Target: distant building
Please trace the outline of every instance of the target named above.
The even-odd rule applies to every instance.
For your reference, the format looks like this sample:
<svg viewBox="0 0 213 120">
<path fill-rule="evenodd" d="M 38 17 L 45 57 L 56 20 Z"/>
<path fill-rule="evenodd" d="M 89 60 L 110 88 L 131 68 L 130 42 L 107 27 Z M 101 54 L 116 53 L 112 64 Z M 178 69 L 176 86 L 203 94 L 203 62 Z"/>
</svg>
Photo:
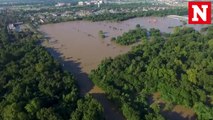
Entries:
<svg viewBox="0 0 213 120">
<path fill-rule="evenodd" d="M 82 1 L 78 2 L 79 7 L 80 6 L 83 6 L 85 4 L 83 3 L 85 2 Z"/>
<path fill-rule="evenodd" d="M 83 2 L 83 1 L 78 2 L 79 7 L 80 6 L 89 5 L 99 5 L 97 6 L 101 7 L 99 6 L 105 2 L 102 0 L 90 0 L 92 1 L 87 1 Z"/>
<path fill-rule="evenodd" d="M 100 5 L 104 3 L 103 0 L 98 0 L 97 2 L 99 8 L 100 6 Z"/>
<path fill-rule="evenodd" d="M 39 20 L 41 21 L 39 22 L 44 23 L 44 20 L 42 19 Z"/>
<path fill-rule="evenodd" d="M 17 29 L 16 28 L 14 24 L 9 24 L 8 27 L 8 29 L 13 31 L 13 30 Z"/>
<path fill-rule="evenodd" d="M 64 3 L 58 3 L 54 6 L 59 7 L 61 7 L 67 5 Z"/>
<path fill-rule="evenodd" d="M 50 14 L 54 17 L 58 16 L 56 15 L 58 14 L 52 13 Z"/>
<path fill-rule="evenodd" d="M 91 2 L 86 1 L 85 4 L 86 5 L 91 5 Z"/>
<path fill-rule="evenodd" d="M 78 17 L 79 16 L 83 17 L 84 16 L 88 16 L 92 14 L 90 11 L 82 10 L 75 13 Z"/>
<path fill-rule="evenodd" d="M 21 24 L 22 26 L 23 22 L 16 22 L 18 23 L 13 23 L 8 25 L 7 29 L 9 30 L 7 31 L 13 31 L 20 32 L 21 31 L 20 26 Z"/>
<path fill-rule="evenodd" d="M 30 18 L 33 22 L 35 19 L 32 15 Z"/>
<path fill-rule="evenodd" d="M 100 4 L 103 4 L 104 3 L 103 0 L 98 0 L 99 5 Z"/>
</svg>

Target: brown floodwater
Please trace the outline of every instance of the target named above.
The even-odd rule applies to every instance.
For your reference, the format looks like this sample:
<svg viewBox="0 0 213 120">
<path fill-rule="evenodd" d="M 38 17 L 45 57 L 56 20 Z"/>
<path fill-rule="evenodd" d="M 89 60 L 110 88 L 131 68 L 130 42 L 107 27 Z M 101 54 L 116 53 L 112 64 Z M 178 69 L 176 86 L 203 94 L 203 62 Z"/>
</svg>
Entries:
<svg viewBox="0 0 213 120">
<path fill-rule="evenodd" d="M 104 112 L 107 120 L 119 120 L 124 118 L 117 108 L 112 103 L 108 101 L 105 94 L 103 90 L 93 84 L 91 80 L 88 77 L 88 75 L 92 69 L 95 69 L 100 64 L 102 60 L 109 57 L 114 57 L 126 53 L 130 50 L 132 46 L 121 46 L 111 42 L 111 38 L 116 36 L 121 35 L 131 29 L 134 29 L 137 24 L 139 24 L 143 27 L 148 29 L 151 28 L 157 28 L 164 32 L 172 32 L 171 27 L 179 26 L 183 24 L 178 20 L 165 17 L 146 17 L 142 18 L 136 18 L 121 22 L 109 22 L 105 21 L 101 22 L 77 21 L 60 23 L 54 24 L 42 25 L 39 30 L 51 38 L 44 44 L 45 46 L 55 59 L 56 59 L 61 63 L 65 70 L 70 71 L 74 75 L 76 79 L 82 95 L 89 93 L 93 95 L 104 107 Z M 198 25 L 186 25 L 192 27 L 193 27 L 197 30 L 199 30 L 204 26 Z M 106 36 L 103 40 L 98 33 L 102 30 Z"/>
</svg>

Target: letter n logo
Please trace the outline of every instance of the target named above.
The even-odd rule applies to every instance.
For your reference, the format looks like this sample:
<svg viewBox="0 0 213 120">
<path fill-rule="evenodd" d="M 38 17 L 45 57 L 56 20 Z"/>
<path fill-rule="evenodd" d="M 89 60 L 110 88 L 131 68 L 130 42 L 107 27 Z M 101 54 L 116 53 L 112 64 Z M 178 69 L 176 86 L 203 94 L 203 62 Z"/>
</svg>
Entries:
<svg viewBox="0 0 213 120">
<path fill-rule="evenodd" d="M 188 23 L 191 24 L 211 24 L 211 2 L 188 2 Z"/>
</svg>

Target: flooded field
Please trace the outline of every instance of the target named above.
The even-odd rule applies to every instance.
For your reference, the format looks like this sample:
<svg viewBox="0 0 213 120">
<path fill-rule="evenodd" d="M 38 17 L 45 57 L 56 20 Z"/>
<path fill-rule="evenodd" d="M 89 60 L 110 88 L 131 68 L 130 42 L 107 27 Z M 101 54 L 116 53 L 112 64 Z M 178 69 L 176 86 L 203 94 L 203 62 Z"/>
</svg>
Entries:
<svg viewBox="0 0 213 120">
<path fill-rule="evenodd" d="M 77 80 L 82 95 L 89 93 L 91 94 L 104 106 L 105 114 L 107 117 L 107 119 L 114 120 L 118 120 L 123 119 L 122 113 L 119 113 L 115 106 L 109 102 L 101 89 L 96 86 L 89 80 L 88 75 L 92 69 L 97 68 L 98 64 L 100 64 L 102 60 L 109 57 L 114 57 L 126 53 L 130 50 L 132 46 L 120 46 L 115 44 L 110 41 L 112 37 L 115 37 L 131 29 L 134 29 L 137 24 L 139 24 L 143 27 L 148 29 L 151 28 L 157 28 L 164 32 L 172 32 L 172 27 L 179 26 L 184 24 L 178 20 L 165 17 L 145 17 L 143 18 L 136 18 L 121 22 L 99 22 L 79 21 L 69 22 L 54 24 L 50 24 L 41 26 L 40 30 L 49 37 L 50 37 L 49 41 L 44 43 L 46 47 L 55 58 L 60 61 L 63 67 L 67 70 L 73 73 Z M 104 39 L 100 38 L 99 31 L 103 31 L 107 37 Z M 195 26 L 190 25 L 190 27 L 194 27 L 196 30 L 200 30 L 203 26 L 199 25 Z"/>
<path fill-rule="evenodd" d="M 54 24 L 50 24 L 41 26 L 40 30 L 52 38 L 49 41 L 49 47 L 53 48 L 61 53 L 64 58 L 80 63 L 80 66 L 83 72 L 89 73 L 91 69 L 96 68 L 100 61 L 107 57 L 114 57 L 120 54 L 125 53 L 130 50 L 131 46 L 125 47 L 127 46 L 121 46 L 111 43 L 110 39 L 119 35 L 123 35 L 121 34 L 131 29 L 134 29 L 137 24 L 139 24 L 143 27 L 148 29 L 155 28 L 159 29 L 163 32 L 172 32 L 172 27 L 179 26 L 183 23 L 178 20 L 165 17 L 145 17 L 143 18 L 138 18 L 132 19 L 122 22 L 99 22 L 79 21 L 69 22 Z M 187 25 L 187 26 L 196 28 L 194 29 L 199 30 L 204 26 L 199 25 Z M 107 37 L 103 40 L 99 35 L 99 31 L 103 31 Z"/>
</svg>

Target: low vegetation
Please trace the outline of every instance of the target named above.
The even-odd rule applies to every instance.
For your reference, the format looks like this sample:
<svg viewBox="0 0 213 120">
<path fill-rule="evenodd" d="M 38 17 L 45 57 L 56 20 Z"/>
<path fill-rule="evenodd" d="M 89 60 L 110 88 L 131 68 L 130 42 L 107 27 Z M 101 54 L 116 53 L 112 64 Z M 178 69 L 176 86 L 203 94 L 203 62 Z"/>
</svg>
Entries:
<svg viewBox="0 0 213 120">
<path fill-rule="evenodd" d="M 98 32 L 100 33 L 99 34 L 100 38 L 104 39 L 106 37 L 104 32 L 102 30 Z"/>
</svg>

